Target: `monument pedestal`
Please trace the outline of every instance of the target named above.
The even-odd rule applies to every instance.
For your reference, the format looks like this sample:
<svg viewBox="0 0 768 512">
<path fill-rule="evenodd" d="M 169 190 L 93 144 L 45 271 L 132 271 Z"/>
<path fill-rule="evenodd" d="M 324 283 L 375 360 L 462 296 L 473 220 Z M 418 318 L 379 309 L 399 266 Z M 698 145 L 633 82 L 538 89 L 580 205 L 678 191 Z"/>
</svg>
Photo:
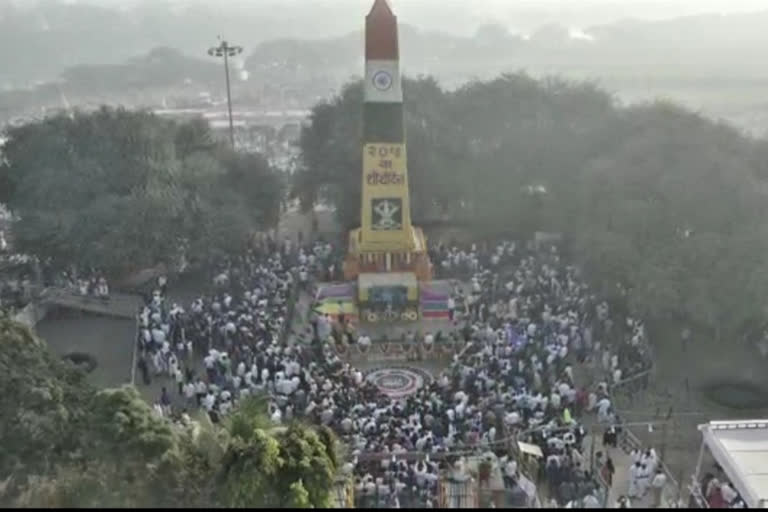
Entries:
<svg viewBox="0 0 768 512">
<path fill-rule="evenodd" d="M 411 272 L 415 274 L 418 281 L 423 282 L 431 281 L 433 269 L 428 255 L 425 236 L 420 228 L 411 227 L 413 243 L 408 247 L 399 248 L 387 247 L 379 247 L 375 244 L 363 244 L 362 239 L 362 229 L 352 230 L 349 235 L 349 248 L 344 264 L 344 276 L 346 280 L 356 280 L 361 273 L 394 273 Z"/>
</svg>

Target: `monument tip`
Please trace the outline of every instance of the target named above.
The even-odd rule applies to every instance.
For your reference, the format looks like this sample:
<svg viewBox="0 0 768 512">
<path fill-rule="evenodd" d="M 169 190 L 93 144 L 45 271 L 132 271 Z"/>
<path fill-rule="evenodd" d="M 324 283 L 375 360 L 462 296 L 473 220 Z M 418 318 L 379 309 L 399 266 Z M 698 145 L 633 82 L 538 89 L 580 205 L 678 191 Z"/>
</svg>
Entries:
<svg viewBox="0 0 768 512">
<path fill-rule="evenodd" d="M 367 17 L 387 17 L 389 18 L 394 17 L 394 12 L 392 8 L 391 4 L 389 0 L 375 0 L 370 11 Z"/>
<path fill-rule="evenodd" d="M 398 40 L 397 19 L 394 15 L 390 5 L 389 0 L 375 0 L 372 8 L 366 19 L 365 54 L 366 60 L 399 60 L 399 49 Z"/>
</svg>

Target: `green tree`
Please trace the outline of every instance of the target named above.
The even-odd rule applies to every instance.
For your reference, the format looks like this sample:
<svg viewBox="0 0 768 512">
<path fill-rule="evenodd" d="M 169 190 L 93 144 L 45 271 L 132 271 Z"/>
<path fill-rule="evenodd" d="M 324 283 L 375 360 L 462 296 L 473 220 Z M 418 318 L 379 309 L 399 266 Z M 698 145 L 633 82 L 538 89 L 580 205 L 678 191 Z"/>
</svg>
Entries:
<svg viewBox="0 0 768 512">
<path fill-rule="evenodd" d="M 277 428 L 266 416 L 266 402 L 261 396 L 245 401 L 220 427 L 212 425 L 206 415 L 184 427 L 157 415 L 132 386 L 98 391 L 87 383 L 82 372 L 56 358 L 45 344 L 26 328 L 0 316 L 0 384 L 15 391 L 0 399 L 0 410 L 6 420 L 0 427 L 0 503 L 4 506 L 63 507 L 280 507 L 329 507 L 338 466 L 337 442 L 330 430 L 297 424 Z"/>
<path fill-rule="evenodd" d="M 335 436 L 324 428 L 317 429 L 296 423 L 283 428 L 265 424 L 263 401 L 256 400 L 244 406 L 234 413 L 227 423 L 227 429 L 231 437 L 224 458 L 220 499 L 228 507 L 252 507 L 256 506 L 282 508 L 296 507 L 305 508 L 328 508 L 332 506 L 333 484 L 339 469 Z"/>
<path fill-rule="evenodd" d="M 73 261 L 119 273 L 174 260 L 182 243 L 192 248 L 192 256 L 205 257 L 209 250 L 240 248 L 253 231 L 276 223 L 283 186 L 281 179 L 262 157 L 250 155 L 236 155 L 224 146 L 215 143 L 207 123 L 201 119 L 179 124 L 164 120 L 150 113 L 103 108 L 92 114 L 77 113 L 70 117 L 59 116 L 11 129 L 4 150 L 6 161 L 0 168 L 0 200 L 9 205 L 21 218 L 15 228 L 19 247 L 31 253 L 65 262 Z"/>
<path fill-rule="evenodd" d="M 598 292 L 651 322 L 684 321 L 709 330 L 714 339 L 733 337 L 766 313 L 764 305 L 767 299 L 765 266 L 759 258 L 767 242 L 768 142 L 747 138 L 728 126 L 664 101 L 626 108 L 618 107 L 614 99 L 591 83 L 571 83 L 554 77 L 538 80 L 519 74 L 507 74 L 486 82 L 475 81 L 447 93 L 429 78 L 404 81 L 409 171 L 415 223 L 428 221 L 435 211 L 444 218 L 465 221 L 478 236 L 501 235 L 529 236 L 535 229 L 566 233 L 572 257 L 587 271 Z M 303 130 L 301 141 L 303 168 L 295 177 L 293 192 L 307 208 L 321 198 L 334 204 L 342 226 L 359 225 L 361 130 L 361 83 L 352 83 L 334 100 L 314 107 L 311 124 Z M 531 187 L 541 186 L 545 193 L 530 194 Z"/>
</svg>

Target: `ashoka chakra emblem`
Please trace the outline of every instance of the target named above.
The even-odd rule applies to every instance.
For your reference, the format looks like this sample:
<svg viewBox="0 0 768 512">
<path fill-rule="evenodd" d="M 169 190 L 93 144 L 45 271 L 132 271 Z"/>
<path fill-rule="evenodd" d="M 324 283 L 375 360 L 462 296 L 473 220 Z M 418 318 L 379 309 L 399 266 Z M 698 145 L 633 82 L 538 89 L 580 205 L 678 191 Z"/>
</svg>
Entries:
<svg viewBox="0 0 768 512">
<path fill-rule="evenodd" d="M 373 84 L 375 88 L 381 91 L 389 90 L 392 86 L 393 82 L 392 76 L 386 71 L 379 71 L 374 74 L 373 79 Z"/>
</svg>

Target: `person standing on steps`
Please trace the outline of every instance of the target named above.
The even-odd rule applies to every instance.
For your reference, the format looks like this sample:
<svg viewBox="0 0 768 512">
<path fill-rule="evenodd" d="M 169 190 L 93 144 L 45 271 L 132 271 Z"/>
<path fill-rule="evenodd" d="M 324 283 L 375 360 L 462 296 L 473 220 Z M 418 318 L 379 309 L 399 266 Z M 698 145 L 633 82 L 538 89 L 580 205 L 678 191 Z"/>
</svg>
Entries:
<svg viewBox="0 0 768 512">
<path fill-rule="evenodd" d="M 609 488 L 613 485 L 613 476 L 616 470 L 612 459 L 609 455 L 601 469 L 601 473 L 603 478 L 607 484 Z"/>
<path fill-rule="evenodd" d="M 659 509 L 662 505 L 663 491 L 665 487 L 667 482 L 667 478 L 665 474 L 661 468 L 658 468 L 651 482 L 651 487 L 653 495 L 653 506 Z"/>
</svg>

